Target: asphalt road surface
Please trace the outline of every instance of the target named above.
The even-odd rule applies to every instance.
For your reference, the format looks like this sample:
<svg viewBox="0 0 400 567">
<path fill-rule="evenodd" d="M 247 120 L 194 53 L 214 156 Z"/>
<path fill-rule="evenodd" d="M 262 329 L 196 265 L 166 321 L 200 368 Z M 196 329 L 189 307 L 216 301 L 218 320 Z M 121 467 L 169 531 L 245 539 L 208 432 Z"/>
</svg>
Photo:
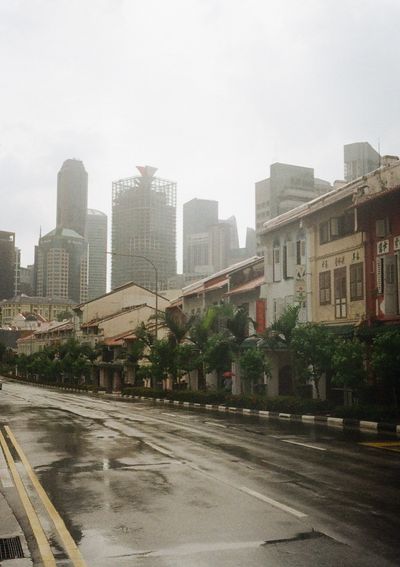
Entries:
<svg viewBox="0 0 400 567">
<path fill-rule="evenodd" d="M 400 445 L 395 439 L 293 423 L 189 409 L 140 401 L 115 401 L 6 382 L 0 394 L 0 428 L 3 433 L 12 432 L 41 484 L 79 549 L 88 567 L 220 567 L 224 566 L 319 567 L 383 567 L 400 565 Z M 58 566 L 67 567 L 80 565 L 68 556 L 68 551 L 33 487 L 26 481 L 30 497 L 40 518 Z M 26 479 L 26 468 L 12 447 L 21 476 Z M 41 563 L 30 539 L 36 566 Z M 29 523 L 22 518 L 23 527 L 29 531 Z"/>
</svg>

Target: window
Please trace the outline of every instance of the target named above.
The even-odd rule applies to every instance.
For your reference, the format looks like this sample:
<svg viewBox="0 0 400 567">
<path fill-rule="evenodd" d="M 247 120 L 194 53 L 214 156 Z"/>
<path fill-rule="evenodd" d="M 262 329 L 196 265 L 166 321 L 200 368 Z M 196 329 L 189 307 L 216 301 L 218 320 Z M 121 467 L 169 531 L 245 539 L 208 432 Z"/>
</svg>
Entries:
<svg viewBox="0 0 400 567">
<path fill-rule="evenodd" d="M 319 228 L 319 235 L 320 245 L 336 239 L 341 238 L 348 235 L 353 233 L 355 228 L 354 217 L 354 212 L 350 213 L 347 213 L 338 217 L 333 217 L 327 221 L 320 223 Z"/>
<path fill-rule="evenodd" d="M 300 265 L 304 264 L 305 260 L 305 240 L 297 240 L 296 245 L 296 265 Z"/>
<path fill-rule="evenodd" d="M 334 281 L 335 303 L 335 318 L 340 319 L 347 317 L 347 294 L 346 285 L 347 287 L 346 278 L 346 268 L 344 267 L 342 268 L 338 268 L 334 270 Z"/>
<path fill-rule="evenodd" d="M 287 244 L 286 242 L 283 246 L 283 267 L 282 265 L 283 273 L 283 278 L 286 279 L 288 278 L 287 271 Z"/>
<path fill-rule="evenodd" d="M 363 263 L 358 263 L 350 266 L 350 299 L 351 301 L 363 299 Z"/>
<path fill-rule="evenodd" d="M 399 314 L 399 298 L 398 273 L 399 269 L 398 262 L 398 255 L 386 255 L 384 258 L 384 268 L 383 272 L 384 280 L 384 291 L 385 313 L 387 315 L 395 315 Z"/>
<path fill-rule="evenodd" d="M 274 247 L 273 252 L 273 282 L 277 282 L 281 280 L 281 273 L 280 252 L 280 248 L 278 247 Z"/>
<path fill-rule="evenodd" d="M 381 238 L 386 236 L 390 233 L 389 220 L 386 216 L 386 218 L 376 220 L 376 237 Z"/>
<path fill-rule="evenodd" d="M 328 243 L 329 239 L 329 222 L 324 222 L 319 224 L 319 232 L 320 244 Z"/>
<path fill-rule="evenodd" d="M 326 305 L 331 303 L 331 270 L 319 273 L 319 291 L 320 305 Z"/>
<path fill-rule="evenodd" d="M 376 263 L 376 276 L 377 294 L 379 295 L 383 294 L 384 290 L 384 258 L 381 256 L 377 258 Z"/>
</svg>

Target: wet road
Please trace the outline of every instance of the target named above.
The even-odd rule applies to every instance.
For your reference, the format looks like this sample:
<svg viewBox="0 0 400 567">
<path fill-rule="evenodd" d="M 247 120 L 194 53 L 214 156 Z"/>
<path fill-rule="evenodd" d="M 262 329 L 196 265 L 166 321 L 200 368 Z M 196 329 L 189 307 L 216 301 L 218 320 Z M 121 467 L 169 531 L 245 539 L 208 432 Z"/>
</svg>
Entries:
<svg viewBox="0 0 400 567">
<path fill-rule="evenodd" d="M 376 436 L 337 431 L 328 428 L 264 420 L 255 417 L 220 414 L 141 402 L 118 402 L 44 389 L 8 382 L 0 393 L 0 424 L 11 428 L 45 490 L 64 521 L 87 563 L 91 567 L 184 567 L 261 566 L 281 567 L 396 566 L 400 564 L 399 507 L 400 452 L 361 444 L 379 440 Z M 73 564 L 64 553 L 50 521 L 44 520 L 44 527 L 57 557 L 57 565 L 69 567 Z"/>
</svg>

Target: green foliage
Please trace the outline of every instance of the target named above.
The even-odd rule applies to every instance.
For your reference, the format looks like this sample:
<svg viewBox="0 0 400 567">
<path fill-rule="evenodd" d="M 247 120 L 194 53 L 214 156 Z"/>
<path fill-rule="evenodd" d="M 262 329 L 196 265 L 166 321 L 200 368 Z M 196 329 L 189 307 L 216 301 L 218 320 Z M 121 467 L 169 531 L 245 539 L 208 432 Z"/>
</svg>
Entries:
<svg viewBox="0 0 400 567">
<path fill-rule="evenodd" d="M 176 346 L 167 339 L 163 339 L 159 340 L 156 340 L 152 346 L 151 352 L 148 357 L 149 363 L 149 371 L 152 377 L 157 381 L 167 378 L 169 374 L 176 379 L 177 375 L 176 352 Z"/>
<path fill-rule="evenodd" d="M 191 325 L 188 331 L 188 337 L 191 342 L 196 345 L 196 346 L 201 353 L 205 350 L 208 338 L 214 333 L 216 329 L 217 311 L 215 307 L 209 308 L 203 316 L 198 315 L 193 318 Z"/>
<path fill-rule="evenodd" d="M 136 327 L 134 332 L 138 340 L 146 346 L 150 348 L 151 348 L 153 344 L 155 339 L 153 334 L 148 330 L 144 322 L 143 322 L 137 327 Z"/>
<path fill-rule="evenodd" d="M 290 345 L 293 333 L 298 324 L 298 318 L 300 309 L 300 305 L 289 305 L 275 323 L 271 324 L 271 329 L 283 337 L 286 344 Z"/>
<path fill-rule="evenodd" d="M 393 402 L 397 408 L 400 391 L 400 329 L 392 329 L 383 331 L 377 335 L 373 341 L 373 349 L 371 359 L 371 365 L 377 377 L 391 392 L 393 397 Z"/>
<path fill-rule="evenodd" d="M 169 332 L 168 337 L 169 340 L 176 345 L 181 343 L 185 338 L 192 324 L 193 318 L 188 318 L 180 311 L 175 311 L 168 309 L 164 312 L 159 313 L 159 319 L 163 321 L 167 327 Z M 151 319 L 155 317 L 152 315 Z"/>
<path fill-rule="evenodd" d="M 318 399 L 319 397 L 319 382 L 323 374 L 331 371 L 332 365 L 332 361 L 335 345 L 332 335 L 327 328 L 318 324 L 308 323 L 302 326 L 294 328 L 291 335 L 291 347 L 299 379 L 304 382 L 311 381 L 315 384 Z"/>
<path fill-rule="evenodd" d="M 96 353 L 88 344 L 80 344 L 77 340 L 71 339 L 65 343 L 44 348 L 43 350 L 29 355 L 20 354 L 17 358 L 18 371 L 21 375 L 36 376 L 41 380 L 53 382 L 60 382 L 62 374 L 67 382 L 72 382 L 82 377 L 88 378 L 91 374 L 91 362 L 96 358 Z"/>
<path fill-rule="evenodd" d="M 366 372 L 364 363 L 365 357 L 365 345 L 356 338 L 351 339 L 353 340 L 338 339 L 335 341 L 332 359 L 332 382 L 333 384 L 356 390 L 360 390 L 366 382 Z"/>
<path fill-rule="evenodd" d="M 232 362 L 232 340 L 224 334 L 218 333 L 208 338 L 205 349 L 203 354 L 205 366 L 207 372 L 217 371 L 219 373 L 230 370 Z"/>
<path fill-rule="evenodd" d="M 273 350 L 284 347 L 290 350 L 293 333 L 298 324 L 298 318 L 300 306 L 296 305 L 288 305 L 282 315 L 263 333 L 264 345 L 269 349 Z"/>
<path fill-rule="evenodd" d="M 263 352 L 255 348 L 251 348 L 242 352 L 239 361 L 241 378 L 252 383 L 256 382 L 263 376 L 264 372 L 270 375 L 270 368 L 265 359 Z"/>
<path fill-rule="evenodd" d="M 246 310 L 242 308 L 237 308 L 230 305 L 230 311 L 227 318 L 226 325 L 227 328 L 230 332 L 233 338 L 233 348 L 237 351 L 245 339 L 248 335 L 249 321 L 250 320 Z"/>
<path fill-rule="evenodd" d="M 198 369 L 202 362 L 200 354 L 197 348 L 193 344 L 189 343 L 185 343 L 177 346 L 176 355 L 177 353 L 177 366 L 180 371 L 189 372 Z"/>
</svg>

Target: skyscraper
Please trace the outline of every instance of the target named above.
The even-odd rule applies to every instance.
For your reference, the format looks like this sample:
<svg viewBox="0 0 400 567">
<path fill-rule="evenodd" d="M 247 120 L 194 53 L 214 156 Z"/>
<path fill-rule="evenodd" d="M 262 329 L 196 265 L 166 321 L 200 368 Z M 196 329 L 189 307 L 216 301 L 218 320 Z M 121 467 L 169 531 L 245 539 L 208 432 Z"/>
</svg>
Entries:
<svg viewBox="0 0 400 567">
<path fill-rule="evenodd" d="M 131 281 L 155 291 L 155 270 L 152 265 L 156 267 L 158 274 L 158 290 L 168 289 L 168 279 L 176 274 L 176 182 L 155 177 L 156 168 L 146 166 L 137 168 L 141 175 L 115 181 L 112 185 L 112 252 L 116 255 L 112 255 L 112 289 Z"/>
<path fill-rule="evenodd" d="M 69 159 L 63 163 L 57 177 L 57 227 L 71 229 L 82 236 L 85 235 L 88 195 L 88 175 L 81 160 Z"/>
<path fill-rule="evenodd" d="M 44 297 L 67 299 L 80 303 L 87 300 L 87 289 L 88 285 L 87 278 L 88 273 L 87 262 L 87 241 L 79 234 L 73 230 L 59 227 L 40 238 L 35 261 L 37 268 L 36 295 Z"/>
<path fill-rule="evenodd" d="M 41 238 L 35 250 L 35 295 L 56 298 L 70 299 L 78 303 L 87 300 L 88 274 L 87 257 L 88 247 L 85 237 L 87 210 L 87 174 L 81 161 L 74 159 L 69 159 L 64 162 L 58 174 L 57 181 L 57 221 L 56 228 Z"/>
<path fill-rule="evenodd" d="M 344 145 L 344 170 L 345 180 L 349 182 L 377 169 L 380 165 L 380 154 L 367 142 L 358 142 Z"/>
<path fill-rule="evenodd" d="M 298 166 L 289 164 L 275 163 L 270 166 L 270 178 L 255 183 L 255 201 L 257 248 L 257 253 L 262 255 L 262 249 L 259 240 L 259 234 L 262 228 L 264 222 L 315 198 L 319 195 L 332 189 L 332 187 L 329 182 L 319 179 L 314 179 L 314 172 L 313 168 Z"/>
<path fill-rule="evenodd" d="M 0 231 L 0 299 L 9 299 L 14 295 L 15 287 L 16 261 L 15 234 L 14 232 Z"/>
<path fill-rule="evenodd" d="M 198 273 L 200 278 L 204 270 L 204 268 L 208 263 L 208 231 L 210 227 L 218 223 L 218 202 L 214 200 L 201 199 L 195 198 L 183 204 L 183 274 L 193 274 Z"/>
<path fill-rule="evenodd" d="M 89 250 L 88 269 L 89 273 L 88 280 L 88 301 L 106 293 L 107 273 L 107 216 L 103 213 L 97 210 L 92 209 L 88 209 L 87 214 L 86 231 Z"/>
</svg>

